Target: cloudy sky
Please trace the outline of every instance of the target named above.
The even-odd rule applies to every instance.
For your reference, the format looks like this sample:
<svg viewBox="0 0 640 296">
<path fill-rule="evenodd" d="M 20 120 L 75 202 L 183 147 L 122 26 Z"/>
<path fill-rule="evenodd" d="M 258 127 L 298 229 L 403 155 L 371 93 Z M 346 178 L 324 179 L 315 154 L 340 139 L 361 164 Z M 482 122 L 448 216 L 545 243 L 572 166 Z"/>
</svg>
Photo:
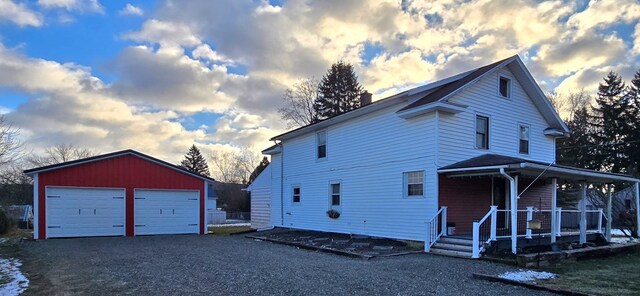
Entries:
<svg viewBox="0 0 640 296">
<path fill-rule="evenodd" d="M 283 91 L 301 78 L 322 76 L 332 62 L 342 59 L 353 64 L 364 87 L 374 94 L 374 100 L 396 92 L 517 54 L 521 56 L 544 90 L 562 92 L 594 89 L 607 71 L 615 70 L 628 81 L 640 63 L 640 5 L 637 0 L 595 1 L 531 1 L 527 0 L 477 1 L 448 0 L 442 1 L 348 1 L 344 0 L 304 1 L 229 0 L 151 1 L 87 0 L 0 0 L 0 110 L 18 127 L 29 148 L 35 151 L 52 144 L 69 143 L 103 152 L 132 148 L 171 161 L 177 161 L 193 142 L 207 152 L 249 145 L 258 150 L 269 145 L 268 139 L 285 130 L 277 112 Z"/>
</svg>

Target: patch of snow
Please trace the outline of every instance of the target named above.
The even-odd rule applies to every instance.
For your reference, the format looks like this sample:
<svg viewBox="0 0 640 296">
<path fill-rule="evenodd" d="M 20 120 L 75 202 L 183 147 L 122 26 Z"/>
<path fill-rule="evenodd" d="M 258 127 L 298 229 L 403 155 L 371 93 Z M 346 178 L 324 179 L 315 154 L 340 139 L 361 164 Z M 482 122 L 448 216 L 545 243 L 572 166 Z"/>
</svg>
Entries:
<svg viewBox="0 0 640 296">
<path fill-rule="evenodd" d="M 624 232 L 620 229 L 614 229 L 612 227 L 611 231 L 611 234 L 615 236 L 625 236 L 625 232 Z"/>
<path fill-rule="evenodd" d="M 612 237 L 610 242 L 612 243 L 619 244 L 632 243 L 636 242 L 640 242 L 640 240 L 639 239 L 624 237 Z"/>
<path fill-rule="evenodd" d="M 21 262 L 19 259 L 11 258 L 6 259 L 4 258 L 0 258 L 0 282 L 5 284 L 0 284 L 0 295 L 19 295 L 25 291 L 29 284 L 29 281 L 20 270 Z"/>
<path fill-rule="evenodd" d="M 507 272 L 498 276 L 501 278 L 512 280 L 520 282 L 526 282 L 544 279 L 552 279 L 556 277 L 556 274 L 547 272 L 541 272 L 529 270 L 521 270 L 514 272 Z"/>
<path fill-rule="evenodd" d="M 9 241 L 9 238 L 0 238 L 0 245 L 3 245 Z"/>
<path fill-rule="evenodd" d="M 230 223 L 228 224 L 209 224 L 208 227 L 228 227 L 245 226 L 251 226 L 251 223 Z"/>
</svg>

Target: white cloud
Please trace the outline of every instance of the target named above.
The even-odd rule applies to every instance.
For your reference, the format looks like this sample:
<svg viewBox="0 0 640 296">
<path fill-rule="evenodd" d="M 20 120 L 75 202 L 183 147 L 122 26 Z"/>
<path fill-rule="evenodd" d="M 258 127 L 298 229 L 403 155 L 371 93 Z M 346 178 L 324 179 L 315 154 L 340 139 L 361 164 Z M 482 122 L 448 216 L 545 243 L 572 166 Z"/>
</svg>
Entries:
<svg viewBox="0 0 640 296">
<path fill-rule="evenodd" d="M 6 107 L 2 106 L 0 106 L 0 115 L 6 114 L 11 112 L 12 110 Z"/>
<path fill-rule="evenodd" d="M 135 6 L 130 3 L 127 3 L 125 7 L 121 10 L 119 12 L 120 15 L 127 15 L 142 16 L 144 13 L 143 9 L 139 7 Z"/>
<path fill-rule="evenodd" d="M 38 27 L 43 24 L 42 16 L 35 12 L 31 10 L 23 3 L 16 3 L 12 0 L 0 0 L 0 21 L 9 21 L 14 23 L 20 26 L 31 26 Z"/>
<path fill-rule="evenodd" d="M 123 35 L 123 38 L 139 42 L 154 43 L 158 43 L 165 46 L 188 46 L 193 47 L 202 44 L 200 40 L 192 31 L 188 26 L 180 23 L 152 19 L 145 21 L 140 31 L 129 32 Z"/>
<path fill-rule="evenodd" d="M 104 13 L 104 7 L 100 4 L 98 0 L 38 0 L 39 5 L 45 8 L 64 9 L 68 11 L 72 11 L 84 13 Z"/>
</svg>

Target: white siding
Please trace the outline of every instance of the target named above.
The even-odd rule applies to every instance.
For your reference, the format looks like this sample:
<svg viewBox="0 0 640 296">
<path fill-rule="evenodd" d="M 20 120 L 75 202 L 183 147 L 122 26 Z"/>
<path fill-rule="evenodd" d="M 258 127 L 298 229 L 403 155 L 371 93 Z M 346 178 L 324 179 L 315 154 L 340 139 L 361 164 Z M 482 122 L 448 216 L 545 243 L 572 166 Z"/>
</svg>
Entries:
<svg viewBox="0 0 640 296">
<path fill-rule="evenodd" d="M 282 154 L 278 154 L 276 155 L 272 155 L 271 160 L 270 167 L 272 167 L 271 172 L 271 179 L 272 183 L 271 190 L 271 223 L 275 226 L 282 226 L 281 205 L 281 165 Z"/>
<path fill-rule="evenodd" d="M 488 153 L 504 155 L 552 163 L 555 159 L 555 142 L 553 137 L 545 136 L 543 132 L 549 127 L 538 110 L 508 69 L 504 68 L 499 73 L 504 76 L 511 78 L 512 84 L 511 98 L 503 98 L 498 95 L 498 72 L 491 73 L 450 99 L 451 102 L 470 106 L 466 111 L 454 115 L 448 114 L 441 114 L 439 124 L 440 132 L 439 143 L 440 147 L 438 165 L 443 166 L 484 154 Z M 483 150 L 475 149 L 475 118 L 476 114 L 484 115 L 490 117 L 490 150 Z M 520 154 L 518 150 L 518 124 L 530 124 L 530 154 Z"/>
<path fill-rule="evenodd" d="M 284 168 L 284 226 L 288 227 L 347 233 L 354 233 L 405 239 L 424 240 L 427 220 L 432 217 L 437 207 L 435 161 L 434 113 L 407 120 L 398 117 L 395 112 L 404 105 L 399 105 L 333 126 L 328 131 L 326 160 L 317 160 L 315 132 L 283 142 Z M 425 198 L 403 198 L 403 171 L 425 170 Z M 331 181 L 341 181 L 341 215 L 339 219 L 331 219 L 325 214 L 329 207 L 329 185 Z M 301 203 L 292 204 L 292 188 L 295 184 L 301 187 Z M 279 178 L 274 165 L 273 178 L 274 188 L 278 186 Z M 278 188 L 271 193 L 280 193 Z M 271 198 L 279 201 L 275 194 Z"/>
<path fill-rule="evenodd" d="M 258 229 L 267 228 L 272 226 L 271 219 L 271 169 L 273 165 L 269 164 L 247 189 L 251 192 L 251 228 Z"/>
</svg>

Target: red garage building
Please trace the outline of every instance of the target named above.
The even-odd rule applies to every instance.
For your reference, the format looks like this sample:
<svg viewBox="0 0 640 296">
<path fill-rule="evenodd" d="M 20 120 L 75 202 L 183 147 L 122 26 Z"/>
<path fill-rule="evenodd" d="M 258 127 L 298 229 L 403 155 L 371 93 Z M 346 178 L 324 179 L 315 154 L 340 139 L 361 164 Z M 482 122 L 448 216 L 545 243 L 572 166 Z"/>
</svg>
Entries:
<svg viewBox="0 0 640 296">
<path fill-rule="evenodd" d="M 126 150 L 28 170 L 24 173 L 34 178 L 34 239 L 41 239 L 60 237 L 113 236 L 126 236 L 164 234 L 204 234 L 206 230 L 206 206 L 209 184 L 215 180 L 133 150 Z"/>
</svg>

